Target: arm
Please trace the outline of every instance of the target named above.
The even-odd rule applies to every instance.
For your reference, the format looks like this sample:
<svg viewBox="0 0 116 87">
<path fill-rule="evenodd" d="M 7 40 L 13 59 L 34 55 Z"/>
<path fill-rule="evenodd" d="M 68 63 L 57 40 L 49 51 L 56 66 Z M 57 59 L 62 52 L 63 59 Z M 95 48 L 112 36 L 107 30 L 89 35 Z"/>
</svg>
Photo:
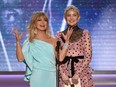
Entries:
<svg viewBox="0 0 116 87">
<path fill-rule="evenodd" d="M 84 48 L 84 55 L 85 57 L 82 62 L 79 63 L 81 63 L 79 68 L 76 72 L 72 79 L 72 82 L 76 84 L 77 82 L 78 84 L 78 79 L 80 76 L 80 75 L 83 71 L 89 64 L 91 62 L 92 50 L 91 40 L 89 31 L 86 31 L 85 35 Z"/>
<path fill-rule="evenodd" d="M 84 67 L 82 69 L 86 68 L 90 63 L 91 62 L 92 54 L 92 46 L 91 42 L 90 33 L 87 31 L 86 33 L 84 47 L 85 57 L 83 63 L 82 67 Z M 82 70 L 81 71 L 82 73 Z"/>
<path fill-rule="evenodd" d="M 20 44 L 20 41 L 22 37 L 23 33 L 19 34 L 17 29 L 15 28 L 13 31 L 14 34 L 16 38 L 16 55 L 19 62 L 21 62 L 25 59 L 24 58 L 22 51 L 22 48 Z"/>
<path fill-rule="evenodd" d="M 85 57 L 82 63 L 82 65 L 80 69 L 81 70 L 77 72 L 80 73 L 81 73 L 83 69 L 87 67 L 91 61 L 92 53 L 92 47 L 90 35 L 89 31 L 86 31 L 85 37 L 84 50 L 84 55 Z"/>
<path fill-rule="evenodd" d="M 16 55 L 19 62 L 22 62 L 24 59 L 23 52 L 22 54 L 22 49 L 20 43 L 21 42 L 16 42 Z"/>
<path fill-rule="evenodd" d="M 65 42 L 61 50 L 60 51 L 59 60 L 61 63 L 64 59 L 66 55 L 68 47 L 69 42 Z"/>
<path fill-rule="evenodd" d="M 60 41 L 60 52 L 58 53 L 60 53 L 59 57 L 59 61 L 62 62 L 64 59 L 66 55 L 67 51 L 70 38 L 71 34 L 72 36 L 73 29 L 68 29 L 68 30 L 65 36 L 63 33 L 58 33 L 57 36 L 57 41 Z M 66 85 L 70 84 L 69 78 L 65 71 L 66 70 L 64 70 L 62 65 L 59 66 L 60 70 L 61 77 L 63 81 Z M 61 38 L 62 35 L 63 37 L 65 41 L 64 43 L 63 40 Z"/>
<path fill-rule="evenodd" d="M 71 37 L 73 30 L 73 29 L 68 28 L 66 35 L 65 35 L 62 33 L 63 38 L 65 39 L 65 43 L 63 45 L 61 51 L 60 49 L 59 61 L 63 61 L 66 55 L 68 49 L 70 37 Z"/>
</svg>

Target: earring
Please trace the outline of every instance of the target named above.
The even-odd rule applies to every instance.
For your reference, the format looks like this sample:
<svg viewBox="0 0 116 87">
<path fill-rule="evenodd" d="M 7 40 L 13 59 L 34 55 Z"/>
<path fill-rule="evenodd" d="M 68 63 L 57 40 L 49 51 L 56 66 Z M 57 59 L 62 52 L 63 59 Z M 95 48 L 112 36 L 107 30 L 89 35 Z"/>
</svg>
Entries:
<svg viewBox="0 0 116 87">
<path fill-rule="evenodd" d="M 34 34 L 37 34 L 37 29 L 34 29 Z"/>
</svg>

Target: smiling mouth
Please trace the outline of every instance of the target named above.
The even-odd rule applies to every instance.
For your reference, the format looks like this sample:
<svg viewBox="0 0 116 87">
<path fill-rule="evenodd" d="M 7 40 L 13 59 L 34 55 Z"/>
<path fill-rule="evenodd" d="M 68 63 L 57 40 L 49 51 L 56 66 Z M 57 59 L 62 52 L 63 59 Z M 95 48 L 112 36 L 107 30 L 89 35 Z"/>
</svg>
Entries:
<svg viewBox="0 0 116 87">
<path fill-rule="evenodd" d="M 70 23 L 74 23 L 76 21 L 71 21 L 73 20 L 69 21 Z"/>
<path fill-rule="evenodd" d="M 45 27 L 45 25 L 40 25 L 40 27 Z"/>
<path fill-rule="evenodd" d="M 75 23 L 73 22 L 68 22 L 71 23 Z"/>
</svg>

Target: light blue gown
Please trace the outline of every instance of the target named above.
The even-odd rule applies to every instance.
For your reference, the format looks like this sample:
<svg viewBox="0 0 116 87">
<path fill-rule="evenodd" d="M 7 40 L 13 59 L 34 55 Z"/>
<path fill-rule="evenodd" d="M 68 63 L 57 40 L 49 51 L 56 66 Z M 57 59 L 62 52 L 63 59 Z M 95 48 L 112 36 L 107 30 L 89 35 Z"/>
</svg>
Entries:
<svg viewBox="0 0 116 87">
<path fill-rule="evenodd" d="M 55 63 L 56 65 L 55 58 L 54 47 L 50 44 L 46 42 L 40 40 L 34 39 L 33 43 L 30 43 L 28 39 L 24 42 L 23 46 L 22 51 L 24 55 L 24 62 L 26 65 L 26 71 L 25 75 L 24 80 L 29 81 L 30 85 L 30 87 L 56 87 L 56 68 Z"/>
</svg>

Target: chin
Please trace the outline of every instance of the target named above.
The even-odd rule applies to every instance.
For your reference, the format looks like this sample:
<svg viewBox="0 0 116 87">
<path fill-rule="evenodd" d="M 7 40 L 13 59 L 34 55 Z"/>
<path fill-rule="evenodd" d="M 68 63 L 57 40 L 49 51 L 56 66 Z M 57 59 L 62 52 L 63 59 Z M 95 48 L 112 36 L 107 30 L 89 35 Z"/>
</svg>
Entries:
<svg viewBox="0 0 116 87">
<path fill-rule="evenodd" d="M 76 26 L 76 24 L 68 24 L 73 27 L 74 26 Z"/>
</svg>

